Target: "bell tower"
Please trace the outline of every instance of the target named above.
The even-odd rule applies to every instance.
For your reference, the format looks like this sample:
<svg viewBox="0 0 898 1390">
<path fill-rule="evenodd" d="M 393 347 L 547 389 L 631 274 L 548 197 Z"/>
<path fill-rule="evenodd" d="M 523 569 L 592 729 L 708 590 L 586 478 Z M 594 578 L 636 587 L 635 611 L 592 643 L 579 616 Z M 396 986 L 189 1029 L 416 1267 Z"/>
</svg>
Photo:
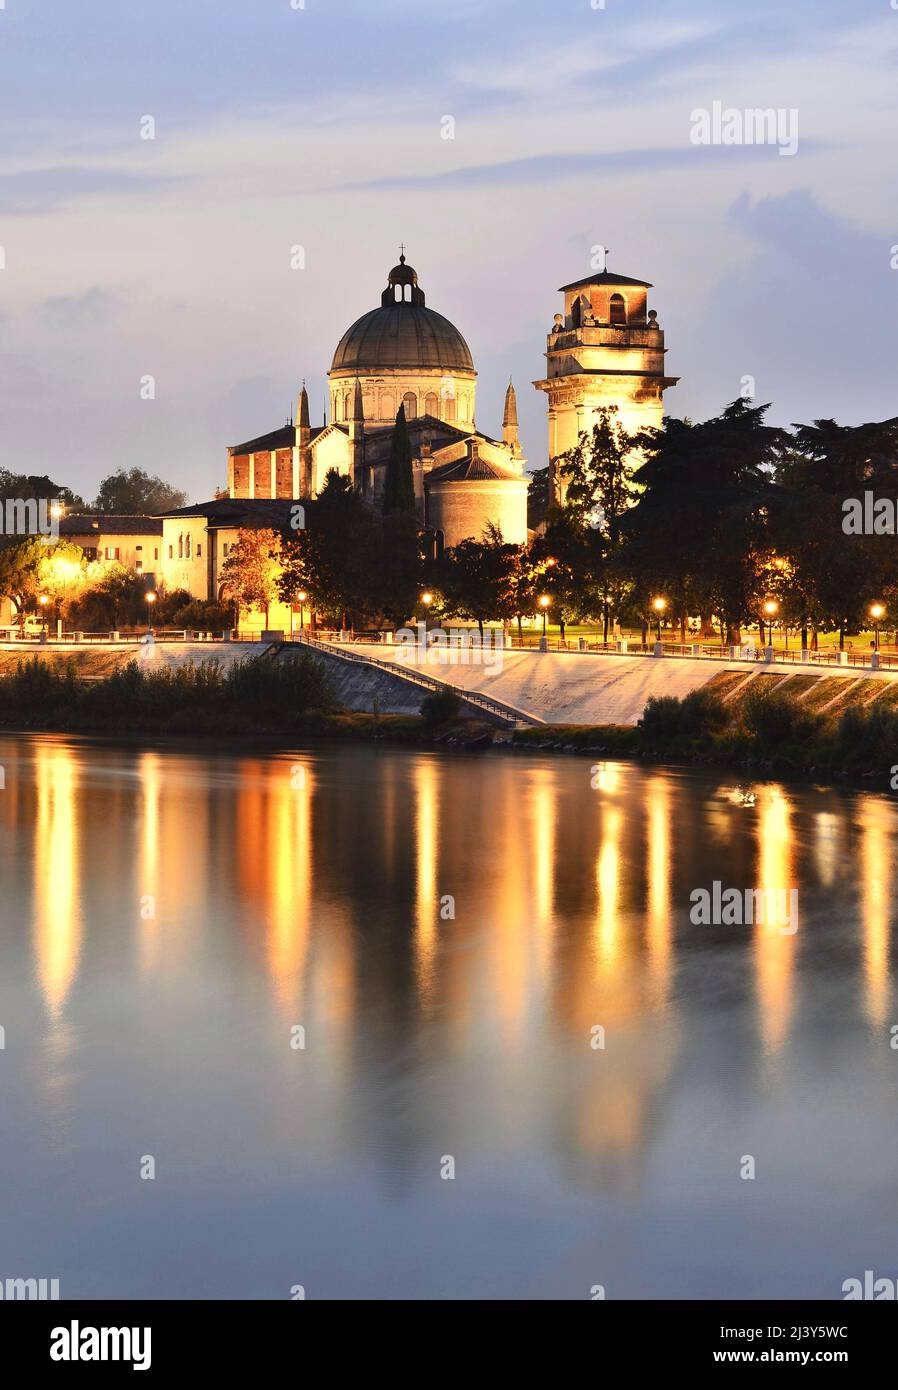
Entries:
<svg viewBox="0 0 898 1390">
<path fill-rule="evenodd" d="M 548 397 L 548 446 L 552 495 L 557 502 L 564 500 L 552 460 L 577 444 L 580 432 L 589 431 L 596 409 L 616 405 L 622 426 L 629 432 L 661 425 L 663 413 L 662 393 L 680 379 L 664 374 L 664 334 L 658 323 L 656 310 L 646 310 L 650 283 L 604 270 L 560 288 L 564 296 L 564 312 L 556 314 L 547 338 L 547 370 L 545 378 L 532 383 Z"/>
</svg>

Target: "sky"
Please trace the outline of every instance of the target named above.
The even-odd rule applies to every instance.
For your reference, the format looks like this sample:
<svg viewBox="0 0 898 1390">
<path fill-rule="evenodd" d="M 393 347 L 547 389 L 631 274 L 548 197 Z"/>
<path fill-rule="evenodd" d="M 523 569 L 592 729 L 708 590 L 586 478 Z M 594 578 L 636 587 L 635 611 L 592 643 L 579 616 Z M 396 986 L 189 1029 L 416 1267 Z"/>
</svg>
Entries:
<svg viewBox="0 0 898 1390">
<path fill-rule="evenodd" d="M 590 273 L 592 247 L 608 246 L 610 269 L 647 280 L 667 340 L 667 370 L 681 381 L 664 396 L 668 413 L 705 419 L 740 394 L 748 376 L 776 424 L 831 416 L 849 424 L 896 415 L 898 240 L 898 0 L 543 0 L 0 0 L 0 467 L 48 475 L 93 499 L 100 479 L 120 467 L 144 467 L 202 499 L 226 481 L 226 447 L 285 423 L 305 377 L 315 424 L 323 418 L 327 369 L 340 335 L 378 300 L 403 241 L 430 305 L 451 319 L 468 339 L 478 371 L 477 427 L 499 436 L 505 383 L 514 378 L 528 468 L 547 462 L 545 395 L 534 391 L 561 285 Z M 798 149 L 790 157 L 774 145 L 694 144 L 694 111 L 769 107 L 797 113 Z"/>
</svg>

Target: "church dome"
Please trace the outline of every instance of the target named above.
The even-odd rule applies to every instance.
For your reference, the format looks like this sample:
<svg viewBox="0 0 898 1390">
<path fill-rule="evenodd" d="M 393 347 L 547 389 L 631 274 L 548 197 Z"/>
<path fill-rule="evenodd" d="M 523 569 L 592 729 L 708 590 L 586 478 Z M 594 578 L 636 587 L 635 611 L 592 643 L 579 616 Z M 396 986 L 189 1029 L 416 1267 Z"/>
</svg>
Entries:
<svg viewBox="0 0 898 1390">
<path fill-rule="evenodd" d="M 375 375 L 383 369 L 411 370 L 430 369 L 449 374 L 474 371 L 473 359 L 468 345 L 459 331 L 448 319 L 426 306 L 424 292 L 419 288 L 416 274 L 401 255 L 400 263 L 390 271 L 387 288 L 383 292 L 381 306 L 363 315 L 345 333 L 336 348 L 330 372 L 350 372 L 357 375 Z"/>
</svg>

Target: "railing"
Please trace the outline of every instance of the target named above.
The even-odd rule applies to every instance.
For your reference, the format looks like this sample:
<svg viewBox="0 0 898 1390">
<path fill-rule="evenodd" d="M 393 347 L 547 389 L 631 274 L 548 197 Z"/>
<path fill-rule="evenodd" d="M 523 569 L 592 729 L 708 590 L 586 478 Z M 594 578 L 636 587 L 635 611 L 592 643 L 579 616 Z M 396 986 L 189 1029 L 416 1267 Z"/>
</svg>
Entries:
<svg viewBox="0 0 898 1390">
<path fill-rule="evenodd" d="M 350 650 L 343 644 L 332 643 L 320 639 L 294 633 L 294 641 L 304 645 L 308 645 L 349 661 L 378 668 L 392 675 L 397 675 L 431 691 L 452 690 L 460 700 L 500 716 L 512 722 L 525 722 L 535 726 L 542 725 L 545 721 L 506 702 L 495 700 L 479 692 L 470 691 L 426 674 L 400 661 L 388 661 Z"/>
</svg>

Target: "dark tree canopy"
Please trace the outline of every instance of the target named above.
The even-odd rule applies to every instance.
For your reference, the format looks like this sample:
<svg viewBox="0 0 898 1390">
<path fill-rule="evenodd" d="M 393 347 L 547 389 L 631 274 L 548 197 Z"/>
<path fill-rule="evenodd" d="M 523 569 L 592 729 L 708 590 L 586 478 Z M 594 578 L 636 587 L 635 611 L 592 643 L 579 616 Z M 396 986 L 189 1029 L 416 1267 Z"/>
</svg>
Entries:
<svg viewBox="0 0 898 1390">
<path fill-rule="evenodd" d="M 187 493 L 135 467 L 129 470 L 120 469 L 102 480 L 93 506 L 99 512 L 122 515 L 155 515 L 187 505 Z"/>
</svg>

